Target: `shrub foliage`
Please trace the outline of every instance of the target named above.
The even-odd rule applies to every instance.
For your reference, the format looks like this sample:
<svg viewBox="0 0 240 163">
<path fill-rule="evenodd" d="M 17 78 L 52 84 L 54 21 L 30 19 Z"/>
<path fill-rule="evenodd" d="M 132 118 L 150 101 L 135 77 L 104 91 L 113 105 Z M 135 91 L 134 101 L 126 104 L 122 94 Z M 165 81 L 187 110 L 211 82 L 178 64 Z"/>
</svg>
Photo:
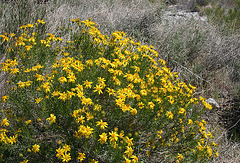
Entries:
<svg viewBox="0 0 240 163">
<path fill-rule="evenodd" d="M 131 162 L 146 161 L 156 154 L 160 160 L 181 162 L 194 161 L 205 161 L 218 155 L 215 142 L 211 133 L 206 128 L 207 122 L 200 115 L 207 109 L 212 109 L 203 97 L 193 97 L 195 87 L 178 80 L 178 73 L 173 73 L 165 65 L 165 60 L 158 59 L 158 55 L 153 46 L 142 45 L 138 42 L 134 42 L 132 38 L 128 38 L 124 32 L 116 31 L 109 36 L 101 33 L 97 28 L 97 24 L 89 20 L 81 21 L 77 19 L 72 19 L 73 28 L 60 27 L 60 33 L 64 34 L 70 32 L 69 40 L 65 40 L 50 33 L 43 35 L 38 34 L 39 30 L 44 27 L 45 22 L 41 20 L 34 24 L 28 24 L 20 27 L 20 34 L 8 33 L 1 35 L 2 46 L 8 58 L 1 66 L 1 70 L 8 74 L 9 78 L 8 82 L 9 90 L 2 98 L 0 117 L 0 156 L 2 162 L 61 162 Z"/>
<path fill-rule="evenodd" d="M 205 9 L 205 12 L 212 22 L 216 23 L 216 24 L 220 25 L 224 24 L 226 29 L 226 26 L 228 30 L 235 30 L 239 31 L 240 29 L 240 0 L 234 0 L 234 7 L 228 9 L 225 7 L 223 7 L 220 5 L 215 4 L 214 0 L 211 4 L 212 7 L 209 7 Z"/>
</svg>

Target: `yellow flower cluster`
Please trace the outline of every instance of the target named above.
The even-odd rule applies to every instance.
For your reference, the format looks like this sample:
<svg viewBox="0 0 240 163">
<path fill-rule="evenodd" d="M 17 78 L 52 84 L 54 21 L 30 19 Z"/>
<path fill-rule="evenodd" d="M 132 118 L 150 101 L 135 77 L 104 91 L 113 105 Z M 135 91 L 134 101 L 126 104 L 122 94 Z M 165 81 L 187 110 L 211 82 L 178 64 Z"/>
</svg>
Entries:
<svg viewBox="0 0 240 163">
<path fill-rule="evenodd" d="M 40 150 L 40 145 L 36 144 L 35 143 L 32 147 L 32 150 L 34 153 L 38 153 Z"/>
<path fill-rule="evenodd" d="M 18 134 L 16 134 L 12 136 L 8 136 L 7 133 L 10 132 L 10 131 L 4 128 L 0 128 L 0 142 L 2 142 L 4 144 L 12 144 L 17 142 L 17 140 Z M 9 122 L 10 121 L 6 118 L 5 118 L 1 121 L 0 125 L 1 123 L 1 126 L 6 127 L 10 125 Z"/>
<path fill-rule="evenodd" d="M 14 46 L 18 48 L 21 59 L 9 59 L 2 64 L 2 71 L 12 74 L 12 85 L 17 85 L 16 93 L 27 91 L 26 96 L 22 95 L 18 98 L 24 97 L 23 101 L 29 98 L 29 91 L 35 97 L 28 100 L 33 103 L 36 114 L 51 116 L 42 118 L 55 125 L 50 126 L 63 134 L 64 139 L 77 141 L 82 147 L 78 156 L 70 155 L 70 145 L 65 145 L 61 148 L 56 149 L 56 157 L 65 162 L 76 159 L 82 162 L 86 159 L 91 160 L 102 148 L 110 151 L 114 156 L 119 157 L 119 152 L 124 156 L 118 159 L 127 162 L 136 162 L 145 155 L 149 156 L 157 150 L 169 151 L 174 157 L 176 162 L 183 162 L 186 157 L 196 155 L 201 159 L 218 155 L 215 148 L 216 144 L 212 140 L 213 136 L 206 128 L 206 121 L 199 119 L 198 111 L 204 108 L 211 109 L 211 105 L 206 102 L 204 98 L 193 98 L 195 87 L 179 80 L 177 73 L 173 73 L 165 64 L 164 60 L 158 58 L 158 53 L 153 46 L 142 45 L 131 38 L 126 37 L 126 33 L 117 31 L 113 32 L 111 36 L 104 35 L 96 28 L 97 24 L 90 20 L 82 21 L 78 19 L 72 19 L 72 23 L 77 23 L 81 31 L 80 36 L 73 34 L 73 39 L 65 42 L 66 46 L 52 46 L 51 42 L 63 41 L 49 32 L 44 39 L 39 39 L 36 32 L 28 32 L 44 22 L 40 20 L 35 24 L 30 24 L 20 27 L 24 31 L 20 37 L 16 38 Z M 55 57 L 53 62 L 42 63 L 34 62 L 34 66 L 23 63 L 34 60 L 34 55 L 30 55 L 35 47 L 45 48 L 55 54 L 50 57 Z M 0 140 L 4 142 L 9 142 L 2 128 Z M 5 127 L 9 125 L 8 120 L 3 118 L 1 126 Z M 35 154 L 39 151 L 40 146 L 35 144 L 32 150 Z M 145 148 L 138 153 L 140 157 L 136 156 L 136 148 Z M 1 101 L 5 102 L 10 96 L 3 96 Z M 61 122 L 66 116 L 67 125 Z M 42 114 L 39 113 L 39 108 L 44 108 Z M 29 124 L 34 121 L 27 120 L 25 124 Z M 90 145 L 93 151 L 87 150 Z M 6 34 L 3 38 L 7 41 Z M 39 52 L 34 50 L 33 54 Z M 59 120 L 56 122 L 56 115 Z M 90 158 L 85 157 L 95 155 Z M 70 133 L 73 137 L 69 138 Z"/>
<path fill-rule="evenodd" d="M 55 114 L 50 114 L 50 117 L 46 119 L 46 120 L 50 122 L 50 124 L 57 122 L 56 121 L 56 116 L 53 115 Z"/>
<path fill-rule="evenodd" d="M 71 160 L 71 156 L 70 153 L 67 152 L 70 152 L 71 148 L 69 145 L 66 144 L 62 147 L 64 148 L 60 148 L 56 149 L 57 154 L 56 155 L 57 158 L 62 159 L 63 162 L 69 162 Z"/>
</svg>

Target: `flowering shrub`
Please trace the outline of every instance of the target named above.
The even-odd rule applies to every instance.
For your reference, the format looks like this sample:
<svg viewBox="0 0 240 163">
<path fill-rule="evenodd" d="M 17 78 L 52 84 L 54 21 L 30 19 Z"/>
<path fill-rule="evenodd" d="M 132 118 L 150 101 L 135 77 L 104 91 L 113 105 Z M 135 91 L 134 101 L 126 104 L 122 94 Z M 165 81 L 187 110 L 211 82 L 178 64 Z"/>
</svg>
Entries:
<svg viewBox="0 0 240 163">
<path fill-rule="evenodd" d="M 201 97 L 197 98 L 193 96 L 195 87 L 180 81 L 177 73 L 173 73 L 165 65 L 164 60 L 158 59 L 158 54 L 152 46 L 142 45 L 138 42 L 134 42 L 132 38 L 128 38 L 124 32 L 115 31 L 111 36 L 104 35 L 97 29 L 97 25 L 91 19 L 83 21 L 74 18 L 72 21 L 78 32 L 74 32 L 73 28 L 69 30 L 71 37 L 66 41 L 50 33 L 45 36 L 38 35 L 37 31 L 46 23 L 41 20 L 34 24 L 29 24 L 21 26 L 22 31 L 21 35 L 7 34 L 1 35 L 4 48 L 9 57 L 1 66 L 3 71 L 9 74 L 9 89 L 8 94 L 2 97 L 0 140 L 0 153 L 2 161 L 9 162 L 60 162 L 132 162 L 145 161 L 154 156 L 161 160 L 172 162 L 202 161 L 210 159 L 218 155 L 212 134 L 206 128 L 207 122 L 200 118 L 205 109 L 212 109 L 210 105 Z M 62 34 L 68 32 L 61 26 Z"/>
</svg>

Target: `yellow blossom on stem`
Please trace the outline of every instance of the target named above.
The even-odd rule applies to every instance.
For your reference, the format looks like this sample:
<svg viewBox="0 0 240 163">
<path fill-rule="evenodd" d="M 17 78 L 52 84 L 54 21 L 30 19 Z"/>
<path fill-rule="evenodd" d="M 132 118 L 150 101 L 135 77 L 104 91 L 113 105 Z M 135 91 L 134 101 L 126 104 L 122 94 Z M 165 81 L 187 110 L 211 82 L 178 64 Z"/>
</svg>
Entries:
<svg viewBox="0 0 240 163">
<path fill-rule="evenodd" d="M 79 152 L 78 157 L 77 159 L 80 160 L 81 163 L 86 157 L 85 158 L 85 153 L 80 153 Z"/>
<path fill-rule="evenodd" d="M 29 120 L 26 120 L 28 121 L 25 121 L 26 126 L 27 125 L 31 123 L 33 121 Z"/>
<path fill-rule="evenodd" d="M 56 157 L 61 158 L 64 154 L 64 149 L 60 148 L 58 148 L 57 150 L 56 148 L 57 155 L 56 153 Z"/>
<path fill-rule="evenodd" d="M 136 115 L 137 113 L 137 109 L 133 109 L 129 112 L 131 112 L 131 115 Z"/>
<path fill-rule="evenodd" d="M 9 126 L 9 122 L 7 118 L 4 118 L 1 123 L 1 126 L 6 127 L 4 126 Z"/>
<path fill-rule="evenodd" d="M 56 116 L 53 115 L 55 114 L 50 114 L 50 117 L 46 119 L 46 120 L 50 121 L 50 125 L 51 124 L 56 122 Z"/>
<path fill-rule="evenodd" d="M 64 101 L 66 101 L 68 98 L 68 94 L 64 92 L 63 93 L 59 93 L 59 98 L 57 99 L 60 99 Z"/>
<path fill-rule="evenodd" d="M 108 125 L 107 122 L 103 122 L 102 120 L 95 122 L 98 124 L 95 126 L 100 126 L 100 129 L 104 130 Z"/>
<path fill-rule="evenodd" d="M 86 89 L 91 88 L 91 86 L 92 82 L 90 82 L 87 80 L 85 81 L 84 82 L 85 88 L 88 88 Z"/>
<path fill-rule="evenodd" d="M 134 150 L 132 149 L 133 148 L 128 146 L 126 148 L 128 149 L 124 152 L 128 157 L 132 156 Z"/>
<path fill-rule="evenodd" d="M 40 146 L 36 144 L 34 146 L 33 144 L 32 150 L 35 154 L 36 153 L 40 151 Z"/>
<path fill-rule="evenodd" d="M 118 140 L 118 136 L 120 136 L 116 133 L 118 132 L 112 132 L 114 131 L 110 132 L 109 131 L 110 138 L 109 138 L 111 142 L 116 142 Z"/>
<path fill-rule="evenodd" d="M 188 124 L 191 125 L 193 124 L 193 121 L 190 119 L 188 119 Z"/>
<path fill-rule="evenodd" d="M 133 138 L 130 139 L 128 136 L 126 136 L 125 141 L 128 145 L 128 146 L 132 146 L 133 145 L 133 141 L 132 143 Z"/>
<path fill-rule="evenodd" d="M 62 84 L 65 82 L 67 82 L 67 79 L 65 77 L 61 77 L 57 80 Z"/>
<path fill-rule="evenodd" d="M 67 152 L 71 150 L 71 149 L 70 145 L 65 144 L 63 147 L 64 151 Z"/>
<path fill-rule="evenodd" d="M 6 96 L 2 96 L 2 102 L 7 102 L 5 101 L 10 98 L 9 97 L 7 94 Z"/>
<path fill-rule="evenodd" d="M 173 115 L 171 111 L 167 111 L 165 115 L 170 119 L 173 119 Z"/>
<path fill-rule="evenodd" d="M 64 153 L 66 154 L 62 155 L 62 161 L 65 162 L 69 162 L 71 159 L 70 153 Z"/>
<path fill-rule="evenodd" d="M 18 87 L 23 88 L 25 87 L 25 83 L 20 81 L 21 82 L 16 83 L 18 84 Z"/>
<path fill-rule="evenodd" d="M 28 163 L 29 160 L 25 160 L 21 162 L 19 163 Z"/>
<path fill-rule="evenodd" d="M 101 133 L 103 134 L 99 135 L 100 139 L 98 141 L 102 144 L 104 144 L 107 140 L 107 133 Z"/>
<path fill-rule="evenodd" d="M 41 102 L 43 98 L 39 97 L 40 98 L 35 99 L 35 103 L 37 103 L 37 104 Z"/>
<path fill-rule="evenodd" d="M 186 114 L 186 110 L 184 108 L 180 108 L 178 114 L 184 114 L 185 115 Z"/>
<path fill-rule="evenodd" d="M 100 85 L 95 85 L 97 86 L 93 88 L 95 89 L 94 92 L 98 92 L 99 95 L 104 93 L 102 91 L 103 87 Z"/>
</svg>

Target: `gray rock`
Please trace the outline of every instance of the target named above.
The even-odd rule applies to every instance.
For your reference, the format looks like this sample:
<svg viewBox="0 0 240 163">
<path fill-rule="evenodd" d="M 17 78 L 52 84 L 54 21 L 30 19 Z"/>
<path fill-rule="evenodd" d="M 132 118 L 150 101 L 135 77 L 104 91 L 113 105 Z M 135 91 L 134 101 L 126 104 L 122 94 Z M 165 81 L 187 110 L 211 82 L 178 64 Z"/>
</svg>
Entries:
<svg viewBox="0 0 240 163">
<path fill-rule="evenodd" d="M 209 98 L 205 101 L 214 107 L 219 108 L 220 108 L 219 104 L 212 98 Z"/>
</svg>

